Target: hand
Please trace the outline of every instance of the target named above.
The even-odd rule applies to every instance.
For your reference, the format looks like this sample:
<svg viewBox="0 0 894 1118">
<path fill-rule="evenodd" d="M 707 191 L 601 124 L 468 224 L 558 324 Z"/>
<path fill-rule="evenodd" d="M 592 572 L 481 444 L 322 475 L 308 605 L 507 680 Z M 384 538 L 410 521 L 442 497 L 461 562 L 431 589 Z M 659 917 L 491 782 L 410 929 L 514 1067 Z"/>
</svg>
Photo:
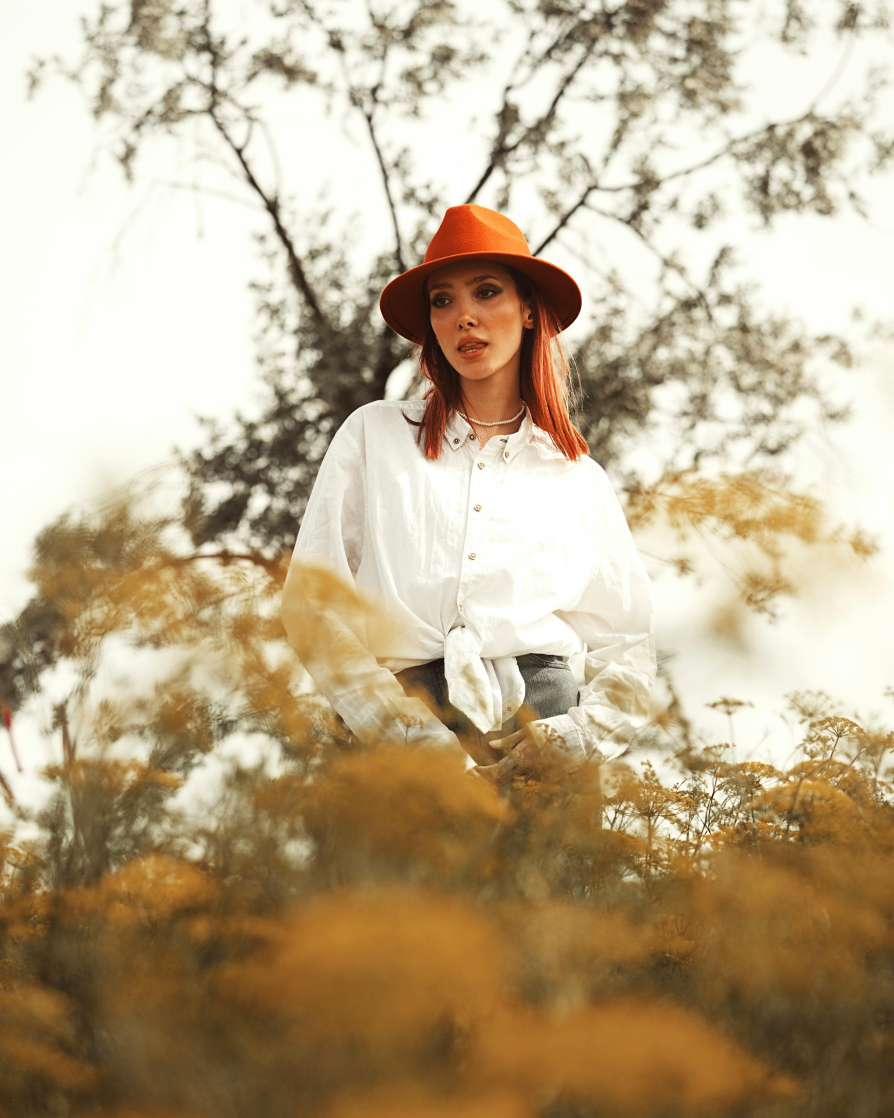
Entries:
<svg viewBox="0 0 894 1118">
<path fill-rule="evenodd" d="M 491 767 L 497 764 L 503 757 L 502 752 L 493 749 L 486 735 L 478 734 L 469 734 L 462 738 L 463 748 L 479 767 Z"/>
<path fill-rule="evenodd" d="M 511 780 L 513 772 L 533 776 L 546 783 L 558 783 L 571 774 L 580 766 L 551 737 L 548 729 L 537 727 L 535 722 L 504 738 L 494 740 L 490 742 L 491 749 L 505 753 L 503 761 L 491 768 L 504 770 L 500 773 L 501 783 Z"/>
<path fill-rule="evenodd" d="M 487 765 L 479 764 L 472 771 L 491 783 L 500 786 L 510 783 L 516 773 L 525 774 L 529 769 L 536 756 L 536 750 L 524 728 L 504 738 L 489 740 L 488 745 L 495 755 L 504 754 L 503 758 L 497 763 Z"/>
<path fill-rule="evenodd" d="M 519 770 L 515 761 L 509 757 L 504 757 L 499 763 L 491 765 L 477 765 L 469 771 L 477 777 L 483 779 L 496 786 L 502 786 L 510 783 L 515 773 Z"/>
<path fill-rule="evenodd" d="M 531 735 L 525 727 L 504 738 L 492 740 L 489 744 L 494 751 L 513 757 L 520 767 L 529 767 L 539 752 L 534 743 Z"/>
</svg>

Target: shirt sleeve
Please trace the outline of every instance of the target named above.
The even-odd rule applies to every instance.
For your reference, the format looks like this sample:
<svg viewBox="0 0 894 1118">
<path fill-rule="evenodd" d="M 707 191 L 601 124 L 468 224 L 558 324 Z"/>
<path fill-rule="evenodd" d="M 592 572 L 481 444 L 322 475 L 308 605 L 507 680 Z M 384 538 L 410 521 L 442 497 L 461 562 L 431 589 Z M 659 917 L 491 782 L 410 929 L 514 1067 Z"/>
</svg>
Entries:
<svg viewBox="0 0 894 1118">
<path fill-rule="evenodd" d="M 391 670 L 379 665 L 369 646 L 369 627 L 375 613 L 358 596 L 354 580 L 363 552 L 366 502 L 362 423 L 355 412 L 335 435 L 322 462 L 300 528 L 283 591 L 281 618 L 290 643 L 320 692 L 358 738 L 368 744 L 404 744 L 461 748 L 457 737 L 417 698 L 408 697 Z"/>
<path fill-rule="evenodd" d="M 647 723 L 650 707 L 650 690 L 657 674 L 654 635 L 654 603 L 649 578 L 640 558 L 616 494 L 604 472 L 600 470 L 600 526 L 599 553 L 592 578 L 572 611 L 557 611 L 557 615 L 570 624 L 585 643 L 584 680 L 578 705 L 565 714 L 539 720 L 533 725 L 546 731 L 546 736 L 579 763 L 588 760 L 611 760 L 624 752 Z"/>
</svg>

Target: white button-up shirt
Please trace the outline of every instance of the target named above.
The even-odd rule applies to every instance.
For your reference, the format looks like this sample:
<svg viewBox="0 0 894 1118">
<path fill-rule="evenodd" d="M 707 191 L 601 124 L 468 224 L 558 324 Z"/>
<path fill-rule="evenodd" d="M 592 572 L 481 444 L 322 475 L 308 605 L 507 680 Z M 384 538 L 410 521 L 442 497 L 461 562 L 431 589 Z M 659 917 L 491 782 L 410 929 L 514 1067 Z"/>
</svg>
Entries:
<svg viewBox="0 0 894 1118">
<path fill-rule="evenodd" d="M 457 742 L 419 700 L 406 697 L 393 672 L 443 657 L 450 701 L 483 732 L 497 730 L 523 703 L 525 686 L 514 658 L 530 651 L 567 657 L 581 689 L 578 707 L 534 723 L 577 759 L 609 759 L 623 752 L 647 717 L 655 667 L 652 590 L 615 493 L 602 468 L 587 456 L 571 463 L 527 414 L 518 433 L 491 437 L 483 448 L 469 424 L 456 414 L 448 425 L 440 461 L 427 460 L 416 443 L 423 401 L 379 401 L 357 409 L 336 433 L 324 458 L 301 525 L 284 590 L 282 618 L 290 640 L 320 691 L 362 741 Z M 306 592 L 305 565 L 327 567 L 383 607 L 397 629 L 382 637 L 344 616 L 330 603 L 325 609 Z M 321 618 L 350 668 L 333 673 L 331 656 L 315 653 L 305 634 L 319 631 Z"/>
</svg>

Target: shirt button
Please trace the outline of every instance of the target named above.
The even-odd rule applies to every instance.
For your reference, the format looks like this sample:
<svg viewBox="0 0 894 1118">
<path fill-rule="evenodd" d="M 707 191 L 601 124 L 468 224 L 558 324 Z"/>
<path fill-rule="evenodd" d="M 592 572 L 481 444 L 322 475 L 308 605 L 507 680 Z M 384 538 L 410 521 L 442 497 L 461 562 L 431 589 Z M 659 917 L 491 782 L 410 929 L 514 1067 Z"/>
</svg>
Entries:
<svg viewBox="0 0 894 1118">
<path fill-rule="evenodd" d="M 454 444 L 458 444 L 460 440 L 458 439 L 460 438 L 454 438 L 453 440 Z"/>
<path fill-rule="evenodd" d="M 469 554 L 469 559 L 471 560 L 475 560 L 476 558 L 476 553 L 473 552 Z"/>
<path fill-rule="evenodd" d="M 479 469 L 484 469 L 486 465 L 482 462 L 478 462 L 477 464 Z"/>
<path fill-rule="evenodd" d="M 476 511 L 481 511 L 482 507 L 480 504 L 476 504 L 474 507 L 475 512 Z"/>
<path fill-rule="evenodd" d="M 508 459 L 509 457 L 509 452 L 507 451 L 505 452 L 504 453 L 504 458 Z"/>
<path fill-rule="evenodd" d="M 471 434 L 470 432 L 469 439 L 471 440 L 475 440 L 477 436 L 473 431 Z"/>
</svg>

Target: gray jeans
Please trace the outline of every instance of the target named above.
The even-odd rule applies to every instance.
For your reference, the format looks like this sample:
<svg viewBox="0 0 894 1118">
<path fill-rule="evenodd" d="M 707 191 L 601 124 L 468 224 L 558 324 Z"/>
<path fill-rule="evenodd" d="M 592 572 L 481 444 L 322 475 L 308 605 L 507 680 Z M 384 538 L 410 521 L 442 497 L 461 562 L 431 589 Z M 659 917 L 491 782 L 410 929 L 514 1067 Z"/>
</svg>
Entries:
<svg viewBox="0 0 894 1118">
<path fill-rule="evenodd" d="M 524 704 L 536 718 L 545 718 L 566 713 L 579 702 L 579 690 L 568 663 L 560 656 L 536 653 L 517 656 L 517 663 L 525 685 Z M 450 704 L 444 670 L 444 659 L 438 659 L 425 664 L 405 669 L 394 674 L 407 694 L 417 694 L 441 721 L 458 736 L 478 742 L 484 748 L 487 740 L 508 735 L 521 728 L 515 715 L 504 723 L 500 731 L 485 735 L 480 733 L 462 712 Z M 494 760 L 486 749 L 481 759 L 483 763 Z"/>
</svg>

